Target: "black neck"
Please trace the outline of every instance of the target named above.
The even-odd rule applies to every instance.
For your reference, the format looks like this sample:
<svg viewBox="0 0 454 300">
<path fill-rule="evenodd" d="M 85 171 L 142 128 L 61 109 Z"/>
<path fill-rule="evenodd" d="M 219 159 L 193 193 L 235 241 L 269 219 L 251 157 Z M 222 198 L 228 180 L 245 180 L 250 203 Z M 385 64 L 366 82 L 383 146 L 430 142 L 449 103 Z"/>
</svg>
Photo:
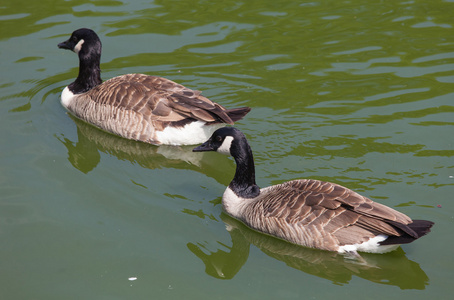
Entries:
<svg viewBox="0 0 454 300">
<path fill-rule="evenodd" d="M 85 93 L 90 90 L 103 82 L 100 76 L 101 71 L 100 68 L 100 56 L 102 55 L 96 53 L 92 54 L 85 54 L 81 51 L 79 54 L 79 72 L 78 76 L 74 82 L 69 85 L 69 89 L 75 94 Z"/>
<path fill-rule="evenodd" d="M 232 145 L 231 152 L 236 162 L 236 170 L 235 175 L 229 186 L 236 195 L 245 198 L 252 198 L 257 197 L 260 193 L 260 188 L 256 185 L 255 178 L 255 169 L 253 156 L 252 151 L 250 147 L 245 140 L 242 146 L 238 147 L 236 145 Z"/>
</svg>

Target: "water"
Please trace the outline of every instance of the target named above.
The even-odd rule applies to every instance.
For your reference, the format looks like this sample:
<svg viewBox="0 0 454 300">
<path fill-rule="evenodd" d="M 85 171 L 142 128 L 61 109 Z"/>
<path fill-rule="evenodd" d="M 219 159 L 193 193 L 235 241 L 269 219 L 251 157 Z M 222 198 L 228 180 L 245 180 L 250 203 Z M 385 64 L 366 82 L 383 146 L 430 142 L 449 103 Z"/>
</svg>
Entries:
<svg viewBox="0 0 454 300">
<path fill-rule="evenodd" d="M 0 265 L 1 299 L 325 299 L 329 298 L 450 299 L 452 294 L 453 248 L 454 129 L 454 27 L 452 1 L 265 1 L 38 1 L 26 2 L 5 0 L 0 12 L 0 122 L 2 143 L 0 150 Z M 104 79 L 131 72 L 163 76 L 198 90 L 211 99 L 227 107 L 250 106 L 254 110 L 236 126 L 246 133 L 255 154 L 257 181 L 262 187 L 297 178 L 313 178 L 341 183 L 373 199 L 399 210 L 416 219 L 428 219 L 437 223 L 429 235 L 386 255 L 364 255 L 365 265 L 358 265 L 334 253 L 304 249 L 255 233 L 221 212 L 221 196 L 236 170 L 232 159 L 215 153 L 191 153 L 192 147 L 155 147 L 113 137 L 70 117 L 59 103 L 60 92 L 77 74 L 77 58 L 72 52 L 59 50 L 56 45 L 67 38 L 73 30 L 87 26 L 97 31 L 103 41 L 102 70 Z"/>
</svg>

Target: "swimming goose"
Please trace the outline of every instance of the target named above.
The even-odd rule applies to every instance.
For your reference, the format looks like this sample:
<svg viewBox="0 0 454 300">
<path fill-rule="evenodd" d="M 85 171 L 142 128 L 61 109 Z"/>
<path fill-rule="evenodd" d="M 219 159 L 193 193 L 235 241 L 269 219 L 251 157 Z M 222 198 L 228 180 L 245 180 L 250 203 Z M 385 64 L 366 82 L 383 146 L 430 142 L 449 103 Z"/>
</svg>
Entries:
<svg viewBox="0 0 454 300">
<path fill-rule="evenodd" d="M 234 177 L 224 193 L 222 200 L 223 209 L 231 216 L 241 221 L 253 229 L 303 246 L 342 253 L 357 255 L 357 251 L 375 253 L 383 253 L 396 249 L 400 244 L 409 243 L 430 232 L 433 222 L 422 220 L 411 220 L 408 216 L 382 204 L 373 201 L 345 187 L 332 183 L 309 179 L 294 180 L 260 189 L 255 182 L 255 169 L 252 151 L 243 133 L 234 127 L 226 127 L 216 130 L 210 138 L 203 144 L 192 150 L 196 152 L 205 151 L 215 151 L 233 156 L 237 165 Z"/>
<path fill-rule="evenodd" d="M 113 78 L 102 83 L 100 75 L 101 42 L 95 31 L 85 28 L 74 31 L 68 40 L 58 44 L 58 48 L 71 50 L 78 54 L 79 60 L 79 74 L 75 81 L 66 87 L 61 94 L 62 105 L 75 116 L 104 130 L 126 138 L 154 144 L 184 145 L 202 143 L 218 128 L 227 124 L 231 124 L 241 119 L 249 112 L 251 108 L 246 107 L 227 109 L 201 95 L 201 92 L 192 90 L 165 78 L 140 74 L 129 74 Z"/>
</svg>

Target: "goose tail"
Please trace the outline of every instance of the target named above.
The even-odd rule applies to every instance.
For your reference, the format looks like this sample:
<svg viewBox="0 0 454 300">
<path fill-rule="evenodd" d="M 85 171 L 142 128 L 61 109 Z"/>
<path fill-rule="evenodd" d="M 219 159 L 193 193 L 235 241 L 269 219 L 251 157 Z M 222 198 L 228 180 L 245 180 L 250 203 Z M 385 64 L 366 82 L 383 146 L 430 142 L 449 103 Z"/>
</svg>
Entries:
<svg viewBox="0 0 454 300">
<path fill-rule="evenodd" d="M 227 109 L 225 112 L 230 118 L 233 122 L 236 122 L 242 119 L 246 114 L 250 112 L 251 108 L 249 107 L 241 107 L 239 108 Z"/>
<path fill-rule="evenodd" d="M 413 222 L 407 225 L 402 224 L 398 223 L 394 224 L 392 223 L 390 224 L 402 230 L 402 235 L 398 236 L 391 236 L 386 239 L 379 244 L 382 245 L 404 244 L 412 242 L 417 239 L 427 234 L 431 231 L 431 227 L 435 224 L 433 222 L 425 220 L 413 220 Z"/>
</svg>

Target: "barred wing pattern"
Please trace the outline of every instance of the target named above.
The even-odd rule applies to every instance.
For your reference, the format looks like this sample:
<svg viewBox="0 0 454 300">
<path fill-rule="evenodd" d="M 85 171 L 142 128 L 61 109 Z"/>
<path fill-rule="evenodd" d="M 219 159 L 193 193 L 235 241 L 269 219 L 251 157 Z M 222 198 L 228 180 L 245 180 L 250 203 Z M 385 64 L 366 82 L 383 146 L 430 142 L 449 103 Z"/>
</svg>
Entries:
<svg viewBox="0 0 454 300">
<path fill-rule="evenodd" d="M 245 206 L 241 219 L 249 226 L 257 230 L 304 246 L 332 251 L 337 251 L 339 246 L 362 243 L 379 234 L 383 234 L 391 236 L 400 236 L 405 232 L 411 235 L 417 235 L 406 225 L 412 222 L 409 217 L 395 210 L 364 197 L 351 190 L 336 184 L 314 180 L 295 180 L 262 189 L 260 195 L 249 205 Z M 396 223 L 400 223 L 396 228 Z"/>
</svg>

